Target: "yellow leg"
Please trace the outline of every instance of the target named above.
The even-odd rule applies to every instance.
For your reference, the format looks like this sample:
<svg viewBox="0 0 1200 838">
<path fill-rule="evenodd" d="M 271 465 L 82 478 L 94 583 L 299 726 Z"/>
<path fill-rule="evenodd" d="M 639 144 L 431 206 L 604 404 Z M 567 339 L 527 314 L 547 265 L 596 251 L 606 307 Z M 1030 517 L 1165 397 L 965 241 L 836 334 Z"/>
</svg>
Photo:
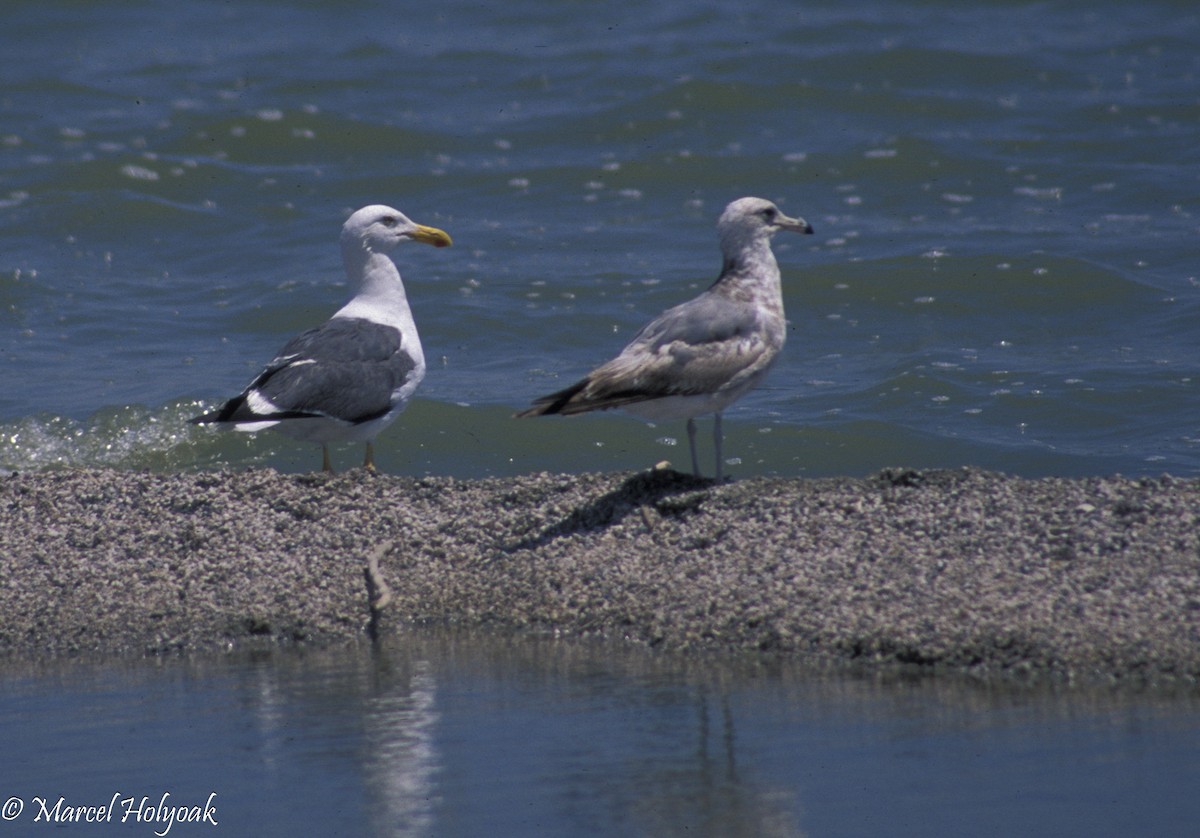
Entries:
<svg viewBox="0 0 1200 838">
<path fill-rule="evenodd" d="M 334 472 L 332 466 L 328 449 L 326 445 L 322 443 L 323 461 L 323 471 L 330 473 Z"/>
<path fill-rule="evenodd" d="M 363 466 L 366 470 L 375 471 L 373 443 L 369 441 L 366 444 L 366 450 Z"/>
</svg>

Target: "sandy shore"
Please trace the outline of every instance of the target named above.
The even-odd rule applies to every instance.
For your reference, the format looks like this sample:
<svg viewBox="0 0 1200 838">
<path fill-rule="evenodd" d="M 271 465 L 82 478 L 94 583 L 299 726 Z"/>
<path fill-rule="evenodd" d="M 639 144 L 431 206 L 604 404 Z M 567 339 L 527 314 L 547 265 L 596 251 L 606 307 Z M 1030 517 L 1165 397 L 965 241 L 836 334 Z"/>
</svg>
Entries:
<svg viewBox="0 0 1200 838">
<path fill-rule="evenodd" d="M 416 479 L 352 472 L 341 475 L 282 475 L 272 471 L 159 474 L 100 471 L 22 473 L 0 479 L 0 656 L 191 651 L 282 641 L 318 642 L 365 635 L 371 617 L 364 569 L 373 555 L 392 597 L 375 628 L 387 634 L 418 620 L 608 636 L 664 648 L 744 650 L 1093 679 L 1200 679 L 1200 483 L 1169 479 L 1026 480 L 975 471 L 889 471 L 866 479 L 749 479 L 718 486 L 669 471 L 595 475 L 540 474 L 495 480 Z"/>
</svg>

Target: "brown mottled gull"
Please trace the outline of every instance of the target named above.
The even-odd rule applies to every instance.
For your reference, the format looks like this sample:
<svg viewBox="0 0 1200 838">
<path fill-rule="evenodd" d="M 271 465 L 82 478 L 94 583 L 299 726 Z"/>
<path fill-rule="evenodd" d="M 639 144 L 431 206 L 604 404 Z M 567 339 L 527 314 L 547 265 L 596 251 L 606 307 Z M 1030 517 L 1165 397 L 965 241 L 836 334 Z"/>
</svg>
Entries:
<svg viewBox="0 0 1200 838">
<path fill-rule="evenodd" d="M 717 223 L 724 265 L 716 282 L 698 297 L 667 310 L 643 328 L 618 355 L 571 386 L 535 400 L 531 407 L 515 415 L 524 417 L 553 414 L 570 415 L 599 409 L 620 408 L 652 421 L 686 419 L 694 474 L 700 475 L 695 442 L 695 416 L 713 413 L 717 480 L 722 478 L 722 441 L 721 416 L 725 408 L 759 384 L 776 359 L 784 343 L 786 332 L 779 270 L 769 242 L 779 229 L 811 234 L 813 229 L 804 219 L 787 217 L 771 201 L 747 196 L 728 204 Z"/>
</svg>

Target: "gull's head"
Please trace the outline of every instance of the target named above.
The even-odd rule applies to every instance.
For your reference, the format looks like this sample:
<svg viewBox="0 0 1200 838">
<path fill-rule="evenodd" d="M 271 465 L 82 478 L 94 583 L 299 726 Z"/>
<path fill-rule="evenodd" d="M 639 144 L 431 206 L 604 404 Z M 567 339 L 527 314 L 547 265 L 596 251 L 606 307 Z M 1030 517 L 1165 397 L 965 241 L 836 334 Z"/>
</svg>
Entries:
<svg viewBox="0 0 1200 838">
<path fill-rule="evenodd" d="M 386 253 L 402 241 L 411 240 L 442 247 L 451 245 L 452 241 L 449 235 L 440 229 L 415 223 L 398 210 L 384 205 L 371 205 L 358 210 L 349 217 L 342 228 L 341 239 L 343 246 L 375 253 Z"/>
<path fill-rule="evenodd" d="M 731 202 L 725 209 L 719 219 L 717 225 L 723 248 L 737 250 L 754 241 L 761 240 L 769 241 L 770 237 L 780 230 L 786 230 L 808 234 L 814 233 L 811 225 L 803 219 L 790 217 L 785 214 L 771 201 L 754 197 L 744 197 Z"/>
</svg>

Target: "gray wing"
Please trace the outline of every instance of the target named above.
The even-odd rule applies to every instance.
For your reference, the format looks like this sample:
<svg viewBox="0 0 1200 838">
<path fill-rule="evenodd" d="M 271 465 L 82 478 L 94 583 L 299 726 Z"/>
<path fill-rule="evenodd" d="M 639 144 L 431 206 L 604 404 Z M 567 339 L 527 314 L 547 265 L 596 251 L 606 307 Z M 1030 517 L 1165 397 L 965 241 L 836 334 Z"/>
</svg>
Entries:
<svg viewBox="0 0 1200 838">
<path fill-rule="evenodd" d="M 401 334 L 397 329 L 356 318 L 335 318 L 292 339 L 242 393 L 214 413 L 199 418 L 205 421 L 228 422 L 252 422 L 276 419 L 315 417 L 331 417 L 352 423 L 359 423 L 380 417 L 392 409 L 392 395 L 413 373 L 416 367 L 414 360 L 403 348 Z M 269 412 L 260 409 L 264 399 L 277 409 Z M 253 405 L 248 401 L 252 393 L 257 395 Z"/>
<path fill-rule="evenodd" d="M 534 407 L 519 416 L 540 413 L 575 413 L 597 409 L 614 408 L 662 397 L 716 393 L 739 384 L 769 367 L 784 342 L 784 330 L 781 318 L 774 322 L 771 315 L 753 304 L 708 293 L 670 309 L 645 326 L 616 358 L 601 366 L 573 386 L 535 401 Z"/>
<path fill-rule="evenodd" d="M 640 330 L 621 353 L 656 350 L 670 344 L 701 346 L 719 344 L 754 332 L 761 325 L 758 309 L 751 303 L 732 300 L 726 297 L 707 292 L 692 300 L 668 309 Z"/>
</svg>

